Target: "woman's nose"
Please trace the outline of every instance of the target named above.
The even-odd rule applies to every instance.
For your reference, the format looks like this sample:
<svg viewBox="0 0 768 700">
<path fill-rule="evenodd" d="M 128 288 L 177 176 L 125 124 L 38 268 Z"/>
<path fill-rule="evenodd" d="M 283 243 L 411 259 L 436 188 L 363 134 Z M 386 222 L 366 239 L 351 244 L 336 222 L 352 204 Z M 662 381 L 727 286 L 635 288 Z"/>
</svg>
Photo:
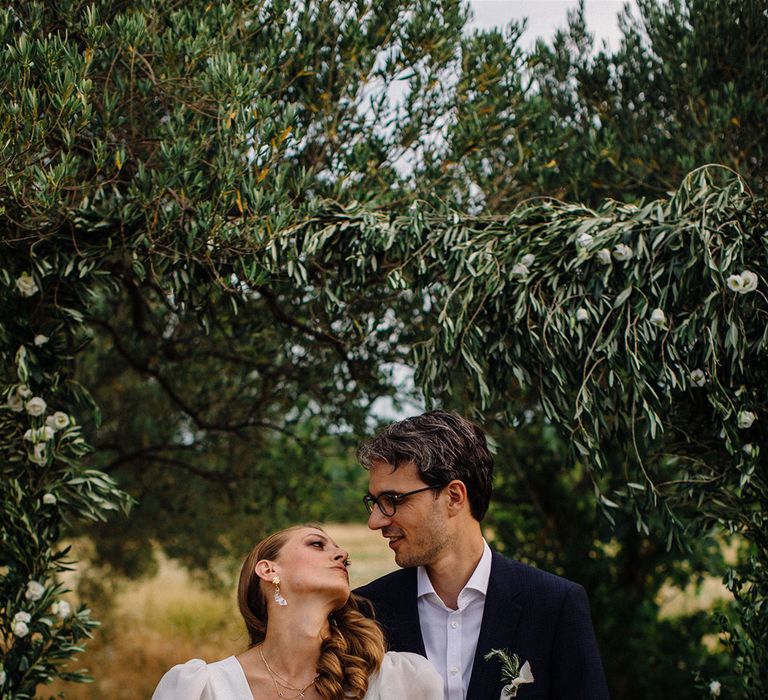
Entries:
<svg viewBox="0 0 768 700">
<path fill-rule="evenodd" d="M 348 552 L 342 548 L 337 548 L 336 552 L 334 556 L 334 560 L 338 560 L 345 561 L 348 557 Z"/>
</svg>

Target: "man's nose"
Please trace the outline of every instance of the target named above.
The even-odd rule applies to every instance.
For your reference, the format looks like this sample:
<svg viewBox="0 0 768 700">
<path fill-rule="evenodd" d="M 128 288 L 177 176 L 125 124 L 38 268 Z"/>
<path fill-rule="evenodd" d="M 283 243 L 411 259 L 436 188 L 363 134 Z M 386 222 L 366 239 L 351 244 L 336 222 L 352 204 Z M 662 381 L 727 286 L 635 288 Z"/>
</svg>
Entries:
<svg viewBox="0 0 768 700">
<path fill-rule="evenodd" d="M 388 525 L 391 519 L 383 514 L 377 504 L 374 506 L 368 518 L 368 527 L 372 530 L 378 530 Z"/>
</svg>

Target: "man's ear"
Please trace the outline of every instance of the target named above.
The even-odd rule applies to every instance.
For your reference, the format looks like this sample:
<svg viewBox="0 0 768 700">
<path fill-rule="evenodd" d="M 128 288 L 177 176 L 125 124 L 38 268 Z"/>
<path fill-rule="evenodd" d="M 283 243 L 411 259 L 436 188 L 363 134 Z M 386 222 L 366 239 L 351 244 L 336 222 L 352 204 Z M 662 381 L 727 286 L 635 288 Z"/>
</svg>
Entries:
<svg viewBox="0 0 768 700">
<path fill-rule="evenodd" d="M 264 559 L 257 561 L 255 568 L 255 572 L 261 579 L 271 583 L 273 578 L 279 574 L 278 570 L 274 562 Z"/>
<path fill-rule="evenodd" d="M 453 480 L 444 488 L 444 492 L 449 496 L 448 505 L 449 515 L 459 514 L 468 505 L 467 488 L 463 481 L 459 480 Z"/>
</svg>

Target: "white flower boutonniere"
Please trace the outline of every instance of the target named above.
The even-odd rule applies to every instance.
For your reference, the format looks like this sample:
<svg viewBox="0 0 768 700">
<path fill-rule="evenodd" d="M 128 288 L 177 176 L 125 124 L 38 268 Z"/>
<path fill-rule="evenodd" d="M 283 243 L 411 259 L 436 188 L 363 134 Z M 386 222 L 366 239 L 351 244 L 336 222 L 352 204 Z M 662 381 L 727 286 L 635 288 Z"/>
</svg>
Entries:
<svg viewBox="0 0 768 700">
<path fill-rule="evenodd" d="M 500 660 L 502 668 L 501 674 L 502 680 L 507 684 L 503 687 L 499 700 L 517 696 L 518 687 L 523 684 L 534 683 L 534 678 L 529 661 L 526 661 L 521 666 L 519 657 L 515 654 L 510 655 L 507 650 L 493 649 L 483 658 L 489 662 L 492 658 L 496 657 Z"/>
</svg>

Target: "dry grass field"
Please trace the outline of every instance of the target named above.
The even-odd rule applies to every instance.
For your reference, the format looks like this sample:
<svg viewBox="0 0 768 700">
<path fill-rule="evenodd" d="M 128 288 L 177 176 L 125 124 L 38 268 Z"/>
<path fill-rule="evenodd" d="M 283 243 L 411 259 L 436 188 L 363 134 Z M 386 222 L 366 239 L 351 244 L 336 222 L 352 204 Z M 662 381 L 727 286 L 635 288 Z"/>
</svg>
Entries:
<svg viewBox="0 0 768 700">
<path fill-rule="evenodd" d="M 215 594 L 194 581 L 187 572 L 166 559 L 155 578 L 125 587 L 118 595 L 113 608 L 109 612 L 93 611 L 103 624 L 75 667 L 87 667 L 96 678 L 95 683 L 84 685 L 58 683 L 45 689 L 44 697 L 62 692 L 67 700 L 149 700 L 158 681 L 165 671 L 173 665 L 194 658 L 214 661 L 243 650 L 247 642 L 235 603 L 235 581 L 230 585 L 228 595 Z M 353 562 L 350 573 L 352 587 L 358 586 L 394 569 L 393 556 L 380 534 L 371 532 L 363 525 L 326 525 L 326 530 L 336 542 L 347 549 Z M 713 601 L 726 593 L 720 581 L 711 579 L 699 590 L 662 589 L 662 613 L 671 616 L 709 607 Z"/>
</svg>

